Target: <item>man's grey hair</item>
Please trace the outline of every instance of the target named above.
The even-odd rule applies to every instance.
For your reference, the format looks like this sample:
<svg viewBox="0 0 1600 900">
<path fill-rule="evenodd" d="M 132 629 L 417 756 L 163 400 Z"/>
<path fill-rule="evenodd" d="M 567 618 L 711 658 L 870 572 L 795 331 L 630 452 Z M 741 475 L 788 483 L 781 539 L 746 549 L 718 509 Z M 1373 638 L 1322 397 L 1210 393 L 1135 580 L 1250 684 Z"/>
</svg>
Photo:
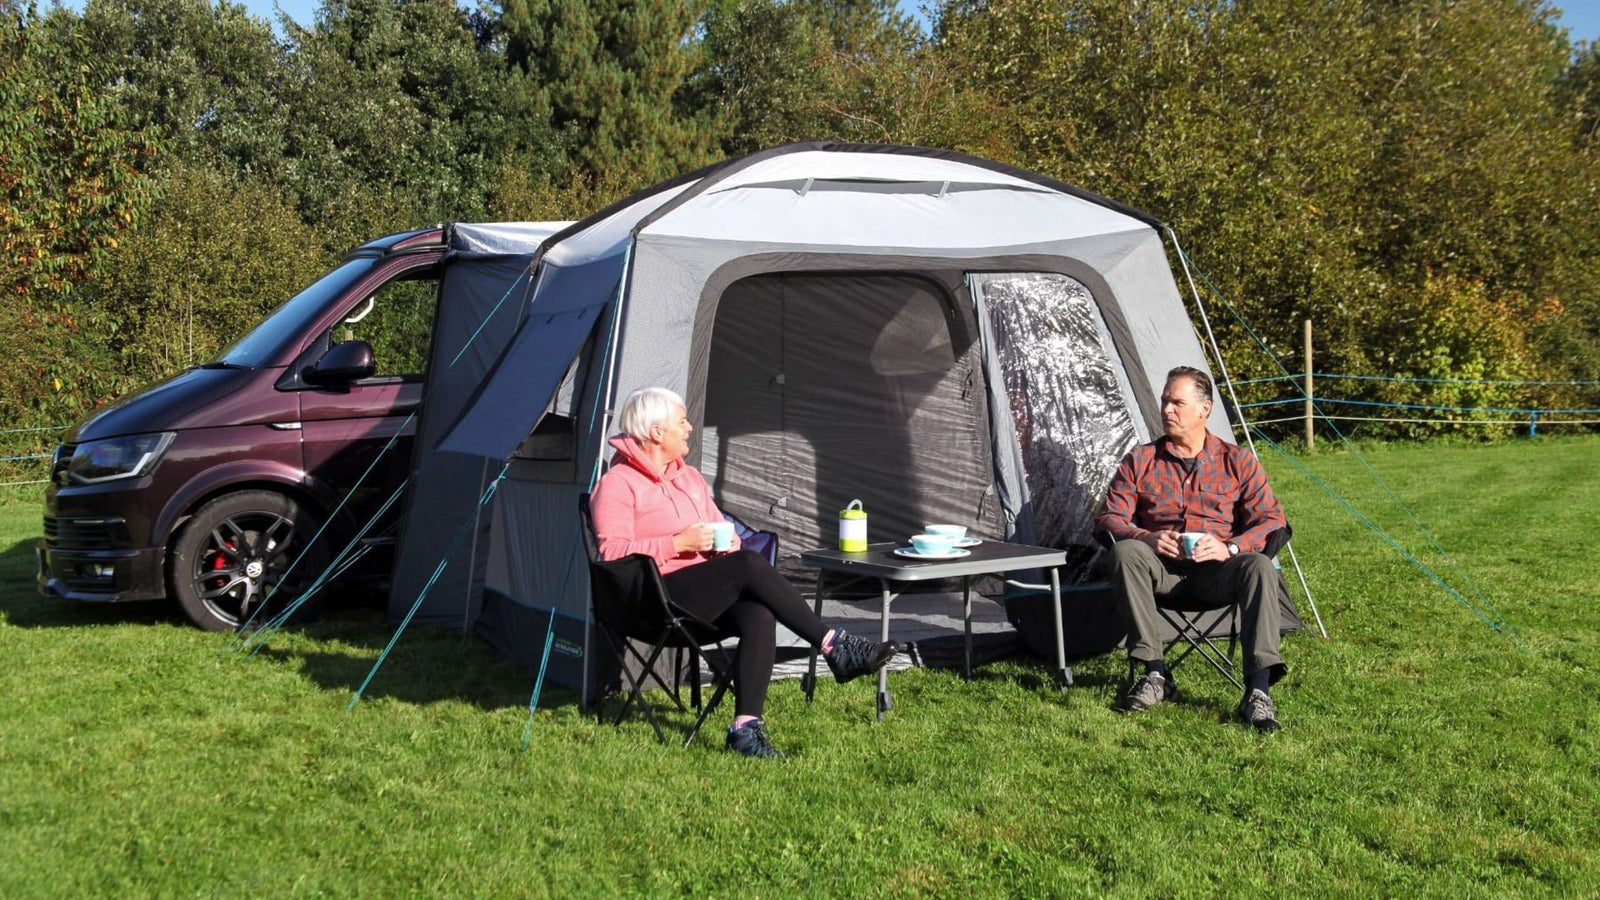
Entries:
<svg viewBox="0 0 1600 900">
<path fill-rule="evenodd" d="M 648 440 L 651 427 L 668 424 L 674 417 L 676 408 L 685 406 L 683 399 L 676 393 L 668 389 L 659 387 L 646 387 L 634 391 L 625 399 L 618 417 L 618 425 L 621 432 L 640 441 Z"/>
<path fill-rule="evenodd" d="M 1188 366 L 1179 366 L 1170 370 L 1166 377 L 1168 382 L 1178 378 L 1187 378 L 1193 382 L 1200 400 L 1210 402 L 1214 391 L 1214 384 L 1210 375 L 1203 370 Z"/>
</svg>

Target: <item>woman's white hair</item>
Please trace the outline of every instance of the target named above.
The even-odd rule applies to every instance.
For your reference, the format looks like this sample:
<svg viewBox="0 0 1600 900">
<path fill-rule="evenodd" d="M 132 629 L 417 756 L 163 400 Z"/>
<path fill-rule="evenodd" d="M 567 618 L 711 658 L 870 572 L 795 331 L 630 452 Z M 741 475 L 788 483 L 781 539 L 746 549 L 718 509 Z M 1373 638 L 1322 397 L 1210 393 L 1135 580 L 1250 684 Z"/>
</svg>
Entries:
<svg viewBox="0 0 1600 900">
<path fill-rule="evenodd" d="M 676 393 L 668 389 L 659 387 L 646 387 L 634 391 L 625 399 L 618 417 L 619 429 L 625 434 L 639 441 L 648 440 L 651 427 L 669 424 L 674 417 L 676 408 L 686 406 L 682 398 Z"/>
</svg>

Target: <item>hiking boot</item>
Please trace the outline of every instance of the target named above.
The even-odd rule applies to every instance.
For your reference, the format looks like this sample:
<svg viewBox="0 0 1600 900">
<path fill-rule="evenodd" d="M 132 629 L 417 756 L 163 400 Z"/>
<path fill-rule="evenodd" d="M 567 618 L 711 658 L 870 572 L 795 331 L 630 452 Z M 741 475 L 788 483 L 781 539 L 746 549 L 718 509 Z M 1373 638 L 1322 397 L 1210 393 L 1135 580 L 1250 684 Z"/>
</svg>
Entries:
<svg viewBox="0 0 1600 900">
<path fill-rule="evenodd" d="M 859 676 L 877 672 L 894 656 L 898 649 L 894 642 L 875 643 L 867 639 L 848 634 L 844 629 L 839 629 L 834 636 L 832 649 L 823 655 L 837 683 L 845 683 Z"/>
<path fill-rule="evenodd" d="M 749 757 L 782 759 L 786 756 L 774 747 L 766 734 L 763 721 L 759 717 L 737 728 L 730 728 L 725 743 L 726 749 Z"/>
<path fill-rule="evenodd" d="M 1241 721 L 1262 732 L 1273 732 L 1281 727 L 1276 718 L 1275 703 L 1266 692 L 1259 689 L 1253 689 L 1243 698 L 1238 709 L 1238 715 Z"/>
<path fill-rule="evenodd" d="M 1142 711 L 1166 701 L 1176 695 L 1176 686 L 1170 678 L 1158 672 L 1147 672 L 1134 683 L 1123 699 L 1123 708 L 1127 711 Z"/>
</svg>

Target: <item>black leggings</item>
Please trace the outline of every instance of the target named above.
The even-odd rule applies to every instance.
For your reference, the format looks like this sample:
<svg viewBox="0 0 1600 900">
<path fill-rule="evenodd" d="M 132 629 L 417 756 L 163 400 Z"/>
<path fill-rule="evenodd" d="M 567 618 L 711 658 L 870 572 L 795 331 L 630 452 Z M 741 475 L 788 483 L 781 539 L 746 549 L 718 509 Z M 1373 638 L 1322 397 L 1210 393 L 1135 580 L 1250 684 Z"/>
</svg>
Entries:
<svg viewBox="0 0 1600 900">
<path fill-rule="evenodd" d="M 794 587 L 760 556 L 745 549 L 665 574 L 663 580 L 675 604 L 702 619 L 735 632 L 739 639 L 735 676 L 736 716 L 761 716 L 775 658 L 775 622 L 780 622 L 814 646 L 819 646 L 828 629 Z"/>
</svg>

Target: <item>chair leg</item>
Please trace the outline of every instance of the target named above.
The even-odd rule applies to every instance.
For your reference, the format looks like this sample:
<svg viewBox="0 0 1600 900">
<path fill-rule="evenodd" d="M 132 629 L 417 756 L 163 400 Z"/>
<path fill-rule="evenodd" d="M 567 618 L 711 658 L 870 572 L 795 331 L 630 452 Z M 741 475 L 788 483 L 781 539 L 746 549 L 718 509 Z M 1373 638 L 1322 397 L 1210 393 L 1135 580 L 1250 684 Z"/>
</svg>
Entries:
<svg viewBox="0 0 1600 900">
<path fill-rule="evenodd" d="M 612 629 L 601 623 L 598 630 L 603 636 L 619 663 L 619 675 L 623 683 L 631 689 L 633 680 L 627 671 L 626 638 L 613 633 Z M 597 725 L 603 725 L 606 719 L 605 704 L 610 694 L 603 694 L 595 699 L 594 708 L 596 716 Z"/>
<path fill-rule="evenodd" d="M 667 641 L 675 626 L 669 626 L 651 645 L 651 651 L 647 656 L 639 653 L 633 643 L 603 627 L 601 631 L 621 663 L 623 681 L 627 688 L 627 696 L 611 721 L 612 726 L 620 725 L 635 702 L 662 744 L 667 743 L 665 732 L 653 706 L 644 696 L 644 691 L 652 680 L 670 695 L 680 712 L 686 710 L 678 690 L 666 684 L 655 668 L 668 648 Z M 699 650 L 671 647 L 677 663 L 673 681 L 678 681 L 682 666 L 682 654 L 687 651 L 692 668 L 691 679 L 692 702 L 700 711 L 684 743 L 687 748 L 731 687 L 737 659 L 737 649 L 728 656 L 727 664 L 719 668 Z M 701 677 L 700 668 L 702 660 L 711 671 L 715 689 L 708 701 L 701 705 Z M 605 698 L 600 698 L 595 705 L 597 721 L 603 724 L 607 717 L 604 707 Z M 640 674 L 635 678 L 628 669 L 629 658 L 638 663 Z M 678 628 L 681 637 L 692 639 L 688 632 Z"/>
<path fill-rule="evenodd" d="M 667 743 L 665 735 L 652 707 L 643 695 L 644 675 L 634 681 L 634 688 L 612 725 L 618 725 L 627 711 L 628 705 L 636 701 L 655 732 L 658 739 L 663 744 Z M 643 661 L 643 672 L 653 673 L 653 669 L 664 648 L 658 641 L 648 659 Z M 683 706 L 674 693 L 673 698 L 681 710 Z M 658 684 L 660 679 L 656 677 Z"/>
<path fill-rule="evenodd" d="M 1225 653 L 1214 641 L 1217 636 L 1214 626 L 1203 631 L 1187 613 L 1157 608 L 1158 612 L 1179 633 L 1179 637 L 1168 644 L 1168 649 L 1180 639 L 1187 643 L 1182 652 L 1167 663 L 1170 671 L 1190 655 L 1196 653 L 1238 688 L 1243 691 L 1243 684 L 1233 672 L 1233 643 L 1236 639 L 1236 626 L 1231 629 L 1229 653 Z M 1237 610 L 1236 606 L 1230 612 L 1229 622 L 1233 623 Z"/>
<path fill-rule="evenodd" d="M 686 711 L 687 707 L 682 703 L 680 692 L 676 684 L 671 685 L 655 670 L 654 663 L 646 666 L 641 675 L 641 681 L 647 680 L 652 681 L 672 698 L 674 704 L 679 711 Z M 656 654 L 652 655 L 653 660 L 658 657 L 663 643 L 667 636 L 667 631 L 663 633 L 655 642 Z M 677 680 L 677 671 L 675 667 L 673 678 L 675 683 Z M 635 659 L 644 659 L 635 652 Z"/>
<path fill-rule="evenodd" d="M 683 745 L 685 749 L 692 744 L 702 726 L 719 706 L 724 696 L 732 684 L 737 658 L 737 649 L 725 668 L 719 672 L 714 671 L 713 677 L 714 691 L 690 730 Z M 718 650 L 722 649 L 719 643 Z"/>
<path fill-rule="evenodd" d="M 648 679 L 652 678 L 673 697 L 680 710 L 684 709 L 681 701 L 653 670 L 665 647 L 665 633 L 653 643 L 652 651 L 648 657 L 641 656 L 624 637 L 621 642 L 623 650 L 617 654 L 622 664 L 622 674 L 630 689 L 621 707 L 612 721 L 613 726 L 620 725 L 632 705 L 636 702 L 655 732 L 660 743 L 666 743 L 666 737 L 651 705 L 642 695 Z M 641 664 L 641 675 L 636 678 L 628 672 L 627 664 L 629 654 Z M 603 722 L 603 701 L 597 706 Z M 617 640 L 613 637 L 608 637 L 616 651 Z"/>
<path fill-rule="evenodd" d="M 689 652 L 689 661 L 692 668 L 690 673 L 691 705 L 693 709 L 701 709 L 702 691 L 701 670 L 701 654 L 694 652 Z"/>
</svg>

